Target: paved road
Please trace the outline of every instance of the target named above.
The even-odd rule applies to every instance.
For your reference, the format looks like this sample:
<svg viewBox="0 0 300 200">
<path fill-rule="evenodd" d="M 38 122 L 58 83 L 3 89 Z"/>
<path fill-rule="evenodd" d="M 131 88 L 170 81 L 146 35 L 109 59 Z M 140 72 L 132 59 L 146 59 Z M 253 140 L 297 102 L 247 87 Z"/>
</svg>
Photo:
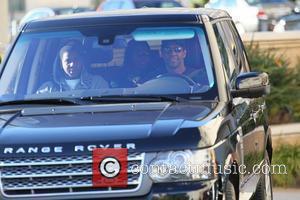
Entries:
<svg viewBox="0 0 300 200">
<path fill-rule="evenodd" d="M 300 198 L 300 188 L 298 189 L 286 189 L 278 188 L 274 188 L 273 194 L 274 200 L 299 200 Z"/>
</svg>

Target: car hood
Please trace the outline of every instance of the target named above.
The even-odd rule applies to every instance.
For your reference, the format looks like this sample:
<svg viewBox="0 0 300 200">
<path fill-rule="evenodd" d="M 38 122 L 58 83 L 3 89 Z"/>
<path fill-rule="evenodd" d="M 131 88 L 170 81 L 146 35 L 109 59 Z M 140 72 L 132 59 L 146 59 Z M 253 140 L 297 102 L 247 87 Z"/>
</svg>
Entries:
<svg viewBox="0 0 300 200">
<path fill-rule="evenodd" d="M 7 114 L 1 114 L 0 150 L 1 155 L 8 156 L 12 154 L 20 155 L 28 153 L 28 147 L 34 147 L 39 148 L 38 152 L 44 147 L 49 147 L 49 154 L 54 153 L 53 147 L 62 147 L 65 154 L 74 153 L 74 147 L 83 146 L 75 153 L 84 153 L 89 150 L 89 146 L 104 147 L 122 147 L 133 148 L 137 151 L 156 151 L 173 149 L 199 148 L 199 141 L 202 139 L 199 127 L 203 123 L 203 119 L 210 115 L 217 105 L 217 103 L 172 103 L 161 102 L 157 103 L 115 104 L 106 105 L 43 107 L 25 108 L 21 111 Z M 4 154 L 5 148 L 13 148 L 12 152 Z M 24 149 L 17 152 L 18 148 Z M 206 145 L 213 145 L 208 143 L 206 141 Z"/>
</svg>

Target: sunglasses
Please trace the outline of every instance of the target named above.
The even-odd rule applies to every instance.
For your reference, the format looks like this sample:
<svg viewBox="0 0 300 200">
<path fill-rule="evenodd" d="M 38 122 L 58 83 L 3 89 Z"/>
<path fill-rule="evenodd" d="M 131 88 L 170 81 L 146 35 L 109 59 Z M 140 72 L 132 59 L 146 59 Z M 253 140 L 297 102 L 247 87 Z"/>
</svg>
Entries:
<svg viewBox="0 0 300 200">
<path fill-rule="evenodd" d="M 181 53 L 183 51 L 183 47 L 177 47 L 173 48 L 169 47 L 164 47 L 163 50 L 165 53 L 169 54 L 173 52 L 177 53 Z"/>
</svg>

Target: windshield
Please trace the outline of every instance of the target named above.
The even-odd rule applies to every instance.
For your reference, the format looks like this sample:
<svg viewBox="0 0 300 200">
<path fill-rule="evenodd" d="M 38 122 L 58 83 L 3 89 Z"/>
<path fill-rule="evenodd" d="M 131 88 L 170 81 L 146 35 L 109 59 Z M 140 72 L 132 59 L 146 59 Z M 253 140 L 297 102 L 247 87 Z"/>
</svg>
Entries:
<svg viewBox="0 0 300 200">
<path fill-rule="evenodd" d="M 118 27 L 112 26 L 70 28 L 70 30 L 53 30 L 24 32 L 19 38 L 2 72 L 0 83 L 0 100 L 4 101 L 57 98 L 64 97 L 116 96 L 161 95 L 182 95 L 197 96 L 203 99 L 210 99 L 214 100 L 217 96 L 216 91 L 216 86 L 210 53 L 205 34 L 201 26 L 169 26 L 165 27 L 141 26 Z"/>
</svg>

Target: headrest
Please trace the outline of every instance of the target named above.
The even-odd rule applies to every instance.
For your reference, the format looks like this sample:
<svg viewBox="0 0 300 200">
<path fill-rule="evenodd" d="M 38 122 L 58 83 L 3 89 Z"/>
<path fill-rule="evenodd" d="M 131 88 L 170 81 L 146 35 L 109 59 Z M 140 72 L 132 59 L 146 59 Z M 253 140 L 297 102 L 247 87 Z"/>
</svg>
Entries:
<svg viewBox="0 0 300 200">
<path fill-rule="evenodd" d="M 85 59 L 86 57 L 87 63 L 88 63 L 92 65 L 95 64 L 101 64 L 110 62 L 113 58 L 113 50 L 110 48 L 106 47 L 102 48 L 96 47 L 98 48 L 93 47 L 86 50 L 86 54 Z"/>
<path fill-rule="evenodd" d="M 59 83 L 59 81 L 62 76 L 63 72 L 60 60 L 60 58 L 59 53 L 55 58 L 53 68 L 53 78 L 54 82 Z"/>
</svg>

